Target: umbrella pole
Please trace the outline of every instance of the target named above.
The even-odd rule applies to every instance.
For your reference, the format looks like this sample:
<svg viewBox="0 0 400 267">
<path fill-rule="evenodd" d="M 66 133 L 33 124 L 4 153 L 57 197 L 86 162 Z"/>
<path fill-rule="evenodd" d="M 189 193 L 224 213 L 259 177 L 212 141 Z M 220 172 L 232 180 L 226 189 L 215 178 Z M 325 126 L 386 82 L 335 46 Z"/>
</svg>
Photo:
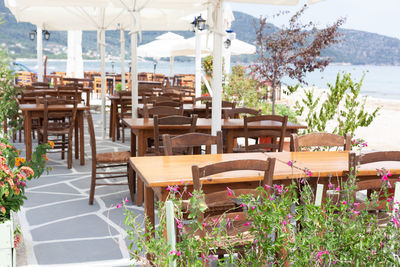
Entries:
<svg viewBox="0 0 400 267">
<path fill-rule="evenodd" d="M 42 28 L 37 26 L 37 63 L 38 67 L 37 72 L 37 81 L 43 81 L 43 43 L 42 32 Z"/>
<path fill-rule="evenodd" d="M 122 90 L 124 90 L 126 89 L 125 82 L 125 61 L 124 63 L 125 55 L 125 38 L 124 34 L 126 33 L 124 31 L 121 27 L 120 32 L 120 42 L 121 48 L 120 46 L 121 54 L 120 58 L 121 62 L 121 86 Z"/>
<path fill-rule="evenodd" d="M 105 102 L 106 86 L 105 71 L 105 30 L 101 29 L 100 33 L 101 37 L 100 43 L 101 63 L 101 103 L 102 103 L 101 107 L 101 111 L 103 127 L 103 139 L 105 139 L 106 135 L 106 123 Z"/>
<path fill-rule="evenodd" d="M 195 53 L 196 51 L 195 58 L 195 97 L 200 97 L 201 95 L 201 49 L 201 36 L 198 29 L 195 29 Z"/>
<path fill-rule="evenodd" d="M 218 1 L 215 7 L 215 14 L 217 14 L 217 18 L 215 24 L 215 28 L 213 32 L 214 36 L 213 53 L 213 69 L 212 88 L 213 92 L 212 103 L 212 127 L 211 129 L 212 135 L 216 135 L 217 131 L 221 131 L 221 116 L 222 94 L 222 34 L 223 30 L 222 15 L 222 1 Z M 216 148 L 214 145 L 212 148 L 212 153 L 215 154 L 216 152 Z"/>
<path fill-rule="evenodd" d="M 138 97 L 138 89 L 137 68 L 137 32 L 132 29 L 131 34 L 131 74 L 132 94 L 132 116 L 133 118 L 137 118 Z"/>
</svg>

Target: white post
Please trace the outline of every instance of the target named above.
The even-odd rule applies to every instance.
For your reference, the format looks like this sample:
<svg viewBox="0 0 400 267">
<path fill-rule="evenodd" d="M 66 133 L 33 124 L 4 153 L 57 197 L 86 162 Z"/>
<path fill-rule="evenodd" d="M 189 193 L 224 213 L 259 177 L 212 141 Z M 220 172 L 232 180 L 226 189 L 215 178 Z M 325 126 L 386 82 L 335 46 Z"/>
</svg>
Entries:
<svg viewBox="0 0 400 267">
<path fill-rule="evenodd" d="M 43 75 L 44 71 L 43 66 L 43 45 L 42 28 L 38 26 L 37 27 L 37 37 L 36 35 L 37 41 L 37 67 L 38 65 L 37 73 L 37 77 L 38 81 L 43 81 Z"/>
<path fill-rule="evenodd" d="M 106 135 L 106 122 L 105 101 L 106 88 L 105 69 L 105 30 L 101 28 L 100 33 L 100 43 L 101 63 L 101 102 L 102 104 L 101 108 L 101 112 L 103 123 L 103 139 L 105 139 Z"/>
<path fill-rule="evenodd" d="M 215 7 L 215 14 L 217 14 L 215 24 L 214 32 L 213 55 L 213 69 L 212 88 L 213 92 L 212 103 L 212 125 L 211 129 L 212 135 L 216 135 L 217 131 L 221 131 L 221 115 L 222 93 L 222 35 L 223 31 L 222 14 L 222 2 L 219 0 Z M 215 146 L 212 152 L 213 153 L 217 152 Z"/>
<path fill-rule="evenodd" d="M 198 29 L 195 29 L 195 53 L 196 51 L 195 58 L 195 97 L 200 97 L 201 95 L 201 49 L 201 36 Z"/>
<path fill-rule="evenodd" d="M 169 200 L 165 202 L 166 216 L 167 236 L 167 241 L 170 246 L 171 244 L 171 250 L 175 250 L 176 246 L 176 240 L 175 221 L 175 216 L 173 202 Z M 171 267 L 175 267 L 176 265 L 176 261 L 173 261 L 170 265 Z"/>
<path fill-rule="evenodd" d="M 124 63 L 125 55 L 125 33 L 123 29 L 121 27 L 120 32 L 120 42 L 121 48 L 120 46 L 121 54 L 121 80 L 122 90 L 124 90 L 126 89 L 125 80 L 125 61 Z"/>
<path fill-rule="evenodd" d="M 131 31 L 130 33 L 131 37 L 131 73 L 132 95 L 132 116 L 133 118 L 137 118 L 138 96 L 138 87 L 137 66 L 137 41 L 136 18 L 134 14 L 132 14 L 132 19 L 133 19 Z"/>
<path fill-rule="evenodd" d="M 169 77 L 172 77 L 173 73 L 174 58 L 174 56 L 171 56 L 170 59 L 170 70 Z M 166 85 L 169 86 L 169 84 Z"/>
</svg>

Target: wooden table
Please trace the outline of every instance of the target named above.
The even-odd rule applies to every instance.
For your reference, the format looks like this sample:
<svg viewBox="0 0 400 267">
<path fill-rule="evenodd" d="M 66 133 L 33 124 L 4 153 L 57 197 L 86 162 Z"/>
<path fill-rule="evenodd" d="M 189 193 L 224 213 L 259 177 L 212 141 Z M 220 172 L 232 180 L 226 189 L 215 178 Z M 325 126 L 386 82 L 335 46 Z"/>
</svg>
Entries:
<svg viewBox="0 0 400 267">
<path fill-rule="evenodd" d="M 32 149 L 32 117 L 43 117 L 44 109 L 44 104 L 21 104 L 20 108 L 23 113 L 24 117 L 24 137 L 26 153 L 26 159 L 31 161 Z M 90 108 L 87 106 L 82 104 L 78 104 L 77 109 L 77 115 L 75 125 L 75 157 L 76 159 L 80 158 L 80 164 L 84 165 L 85 160 L 84 153 L 84 131 L 83 114 L 84 110 L 88 110 Z M 73 109 L 73 105 L 52 105 L 48 108 L 51 110 L 58 111 L 70 111 Z"/>
<path fill-rule="evenodd" d="M 329 180 L 328 177 L 342 177 L 347 178 L 348 170 L 348 152 L 338 151 L 332 152 L 288 152 L 266 153 L 245 153 L 202 155 L 170 156 L 148 157 L 131 157 L 129 163 L 145 186 L 144 197 L 145 214 L 154 226 L 154 193 L 156 193 L 160 201 L 165 201 L 168 195 L 167 186 L 187 184 L 192 184 L 192 177 L 191 166 L 196 164 L 200 167 L 209 164 L 225 161 L 241 159 L 257 159 L 266 160 L 268 156 L 277 158 L 273 180 L 279 183 L 288 183 L 293 179 L 304 178 L 304 168 L 311 170 L 313 182 L 327 184 Z M 235 171 L 212 176 L 203 183 L 203 191 L 209 192 L 225 190 L 228 185 L 231 189 L 242 188 L 254 188 L 261 184 L 262 174 L 256 171 Z M 398 162 L 385 162 L 384 164 L 380 163 L 370 164 L 363 166 L 358 172 L 359 179 L 367 179 L 376 178 L 377 173 L 376 168 L 380 168 L 384 167 L 390 170 L 393 175 L 400 175 L 400 166 Z M 286 163 L 291 160 L 297 168 L 292 168 Z"/>
<path fill-rule="evenodd" d="M 118 109 L 120 105 L 119 103 L 120 97 L 116 95 L 107 96 L 111 103 L 110 112 L 109 137 L 113 139 L 112 140 L 114 143 L 116 141 L 117 119 Z M 184 113 L 187 115 L 194 113 L 198 114 L 200 112 L 205 113 L 206 108 L 206 104 L 195 104 L 197 105 L 189 104 L 183 104 Z M 130 100 L 132 96 L 122 96 L 123 101 L 124 100 Z M 138 108 L 141 109 L 143 108 L 143 104 L 138 104 Z M 152 105 L 147 105 L 150 106 Z"/>
<path fill-rule="evenodd" d="M 131 150 L 132 156 L 144 156 L 146 151 L 146 143 L 148 138 L 154 138 L 154 126 L 153 119 L 137 118 L 139 119 L 123 119 L 123 122 L 127 127 L 131 129 Z M 226 130 L 226 146 L 228 154 L 233 152 L 234 140 L 235 138 L 244 136 L 244 123 L 243 119 L 222 119 L 222 129 Z M 167 133 L 176 135 L 186 133 L 189 129 L 191 125 L 178 125 L 174 126 L 168 125 L 159 125 L 160 134 Z M 280 122 L 265 121 L 260 122 L 249 123 L 249 129 L 277 129 L 281 127 Z M 211 119 L 198 118 L 196 132 L 211 133 Z M 287 127 L 287 137 L 292 133 L 297 133 L 298 129 L 304 129 L 308 127 L 301 125 L 288 122 Z M 139 189 L 136 198 L 136 204 L 141 207 L 143 197 Z M 138 179 L 137 187 L 139 188 L 143 187 L 142 181 Z M 136 142 L 136 137 L 138 141 Z"/>
</svg>

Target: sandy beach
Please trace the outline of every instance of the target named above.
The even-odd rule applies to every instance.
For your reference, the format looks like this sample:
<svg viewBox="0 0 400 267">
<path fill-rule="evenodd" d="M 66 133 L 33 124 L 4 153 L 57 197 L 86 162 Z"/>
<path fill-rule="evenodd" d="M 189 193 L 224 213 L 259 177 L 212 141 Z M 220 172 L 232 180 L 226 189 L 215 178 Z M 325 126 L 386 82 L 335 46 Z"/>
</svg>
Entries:
<svg viewBox="0 0 400 267">
<path fill-rule="evenodd" d="M 367 97 L 366 106 L 365 105 L 366 111 L 371 112 L 378 107 L 381 107 L 379 114 L 371 124 L 369 127 L 361 127 L 356 131 L 355 138 L 363 138 L 368 144 L 368 150 L 400 150 L 400 140 L 398 133 L 400 130 L 400 100 L 392 100 Z M 283 96 L 281 102 L 293 107 L 296 101 L 302 99 L 304 95 L 304 89 L 299 89 L 299 91 L 289 96 Z M 315 89 L 315 95 L 322 95 L 327 91 L 323 89 Z M 304 124 L 303 118 L 299 118 Z"/>
</svg>

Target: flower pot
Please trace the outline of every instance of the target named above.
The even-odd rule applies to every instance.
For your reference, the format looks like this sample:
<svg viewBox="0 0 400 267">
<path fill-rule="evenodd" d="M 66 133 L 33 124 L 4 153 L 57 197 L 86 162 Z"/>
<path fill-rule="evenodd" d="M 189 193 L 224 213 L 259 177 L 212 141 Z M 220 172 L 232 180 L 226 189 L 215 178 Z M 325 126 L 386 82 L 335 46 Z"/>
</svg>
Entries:
<svg viewBox="0 0 400 267">
<path fill-rule="evenodd" d="M 11 219 L 0 224 L 0 260 L 1 266 L 8 267 L 15 267 L 16 265 L 16 252 L 14 248 L 14 241 L 13 224 L 12 219 Z"/>
</svg>

